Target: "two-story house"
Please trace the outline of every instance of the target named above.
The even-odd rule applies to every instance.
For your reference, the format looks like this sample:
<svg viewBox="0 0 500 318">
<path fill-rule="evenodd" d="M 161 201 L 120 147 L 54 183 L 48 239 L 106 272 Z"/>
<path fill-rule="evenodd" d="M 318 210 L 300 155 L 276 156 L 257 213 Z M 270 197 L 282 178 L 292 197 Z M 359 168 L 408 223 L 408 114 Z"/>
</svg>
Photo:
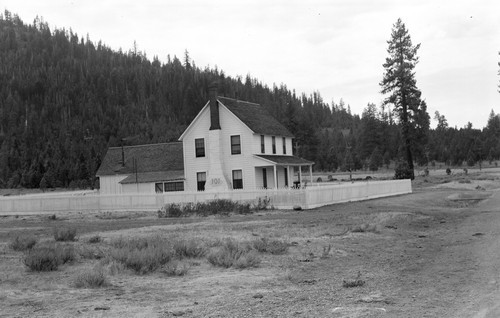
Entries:
<svg viewBox="0 0 500 318">
<path fill-rule="evenodd" d="M 213 86 L 210 90 L 210 99 L 179 138 L 180 143 L 176 143 L 110 148 L 98 171 L 102 193 L 111 193 L 138 192 L 199 191 L 221 191 L 231 189 L 250 189 L 291 187 L 299 184 L 302 179 L 302 167 L 307 166 L 312 181 L 312 162 L 292 155 L 292 133 L 269 114 L 265 108 L 258 104 L 217 96 L 217 88 Z M 183 171 L 179 169 L 179 161 L 183 162 Z M 154 152 L 157 157 L 150 154 Z M 162 159 L 166 164 L 161 164 Z"/>
<path fill-rule="evenodd" d="M 292 140 L 293 136 L 290 131 L 281 124 L 267 112 L 265 108 L 258 104 L 217 96 L 216 89 L 212 88 L 210 92 L 210 99 L 184 132 L 179 139 L 183 143 L 185 190 L 203 190 L 210 191 L 220 189 L 248 189 L 288 187 L 293 186 L 295 169 L 307 165 L 312 172 L 312 162 L 292 155 Z M 300 175 L 302 169 L 296 169 Z"/>
</svg>

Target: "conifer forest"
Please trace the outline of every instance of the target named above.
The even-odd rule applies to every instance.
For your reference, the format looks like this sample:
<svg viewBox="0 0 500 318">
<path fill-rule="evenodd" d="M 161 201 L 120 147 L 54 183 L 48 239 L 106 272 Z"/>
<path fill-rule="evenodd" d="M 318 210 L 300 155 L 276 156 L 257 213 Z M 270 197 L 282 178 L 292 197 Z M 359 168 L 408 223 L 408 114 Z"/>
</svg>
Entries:
<svg viewBox="0 0 500 318">
<path fill-rule="evenodd" d="M 366 105 L 362 114 L 353 114 L 348 104 L 341 100 L 336 102 L 323 100 L 319 92 L 308 94 L 297 92 L 283 84 L 275 84 L 270 87 L 250 76 L 227 76 L 222 69 L 197 66 L 186 51 L 183 57 L 149 58 L 135 47 L 127 52 L 113 50 L 100 41 L 95 43 L 88 37 L 83 37 L 65 29 L 51 29 L 47 23 L 38 18 L 30 24 L 25 23 L 15 14 L 5 11 L 0 17 L 0 188 L 92 188 L 97 186 L 95 174 L 108 147 L 115 146 L 175 141 L 208 100 L 208 86 L 217 81 L 219 95 L 262 104 L 295 135 L 294 154 L 315 162 L 315 171 L 376 170 L 405 158 L 406 147 L 402 137 L 402 131 L 411 141 L 412 159 L 416 166 L 422 167 L 440 162 L 445 165 L 470 166 L 485 161 L 493 162 L 500 159 L 500 116 L 492 110 L 488 118 L 484 118 L 484 128 L 479 129 L 466 122 L 463 127 L 449 127 L 445 115 L 438 112 L 428 115 L 426 101 L 421 101 L 418 112 L 413 115 L 412 127 L 403 128 L 395 107 L 388 103 Z M 430 128 L 431 119 L 438 123 L 435 129 Z"/>
</svg>

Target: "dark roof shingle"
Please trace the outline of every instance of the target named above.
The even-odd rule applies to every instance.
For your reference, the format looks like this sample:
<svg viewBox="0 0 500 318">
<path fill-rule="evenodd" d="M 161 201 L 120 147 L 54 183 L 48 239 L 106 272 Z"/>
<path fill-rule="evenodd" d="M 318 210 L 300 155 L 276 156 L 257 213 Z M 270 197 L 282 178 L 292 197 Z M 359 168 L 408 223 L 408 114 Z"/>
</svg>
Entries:
<svg viewBox="0 0 500 318">
<path fill-rule="evenodd" d="M 287 137 L 293 137 L 293 134 L 284 126 L 275 119 L 264 107 L 259 104 L 252 103 L 219 96 L 217 99 L 225 106 L 256 134 L 273 135 Z"/>
<path fill-rule="evenodd" d="M 124 167 L 122 164 L 122 147 L 110 147 L 107 152 L 96 174 L 98 176 L 125 174 L 130 174 L 135 173 L 134 166 L 134 157 L 137 165 L 137 173 L 176 171 L 184 171 L 183 154 L 183 147 L 182 142 L 174 142 L 170 143 L 152 144 L 132 146 L 123 146 L 125 162 Z"/>
</svg>

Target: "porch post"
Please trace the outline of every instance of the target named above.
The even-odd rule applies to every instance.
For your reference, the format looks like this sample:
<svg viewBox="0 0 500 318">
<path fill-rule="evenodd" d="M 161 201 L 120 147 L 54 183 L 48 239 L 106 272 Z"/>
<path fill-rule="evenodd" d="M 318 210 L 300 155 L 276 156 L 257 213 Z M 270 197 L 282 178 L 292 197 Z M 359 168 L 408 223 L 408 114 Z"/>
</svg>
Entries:
<svg viewBox="0 0 500 318">
<path fill-rule="evenodd" d="M 299 187 L 302 187 L 303 180 L 302 179 L 302 170 L 300 165 L 298 166 L 299 168 Z"/>
<path fill-rule="evenodd" d="M 309 170 L 310 178 L 311 186 L 313 183 L 312 168 L 312 165 L 309 165 Z"/>
<path fill-rule="evenodd" d="M 274 178 L 275 188 L 276 189 L 278 189 L 278 184 L 277 173 L 277 169 L 276 165 L 273 165 Z"/>
<path fill-rule="evenodd" d="M 287 165 L 287 174 L 286 178 L 288 179 L 286 179 L 288 184 L 287 185 L 290 189 L 293 185 L 293 180 L 290 179 L 290 167 L 291 166 Z"/>
</svg>

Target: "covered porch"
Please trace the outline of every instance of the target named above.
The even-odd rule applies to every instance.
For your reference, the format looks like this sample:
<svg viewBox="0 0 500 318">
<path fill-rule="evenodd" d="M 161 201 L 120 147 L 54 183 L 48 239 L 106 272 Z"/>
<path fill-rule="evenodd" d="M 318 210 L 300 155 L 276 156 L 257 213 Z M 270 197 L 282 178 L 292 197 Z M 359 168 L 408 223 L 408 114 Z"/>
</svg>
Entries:
<svg viewBox="0 0 500 318">
<path fill-rule="evenodd" d="M 258 160 L 255 166 L 255 179 L 256 188 L 272 189 L 293 187 L 298 188 L 304 187 L 305 185 L 303 181 L 303 168 L 306 167 L 309 178 L 312 182 L 312 166 L 314 163 L 299 157 L 282 155 L 254 155 Z"/>
</svg>

